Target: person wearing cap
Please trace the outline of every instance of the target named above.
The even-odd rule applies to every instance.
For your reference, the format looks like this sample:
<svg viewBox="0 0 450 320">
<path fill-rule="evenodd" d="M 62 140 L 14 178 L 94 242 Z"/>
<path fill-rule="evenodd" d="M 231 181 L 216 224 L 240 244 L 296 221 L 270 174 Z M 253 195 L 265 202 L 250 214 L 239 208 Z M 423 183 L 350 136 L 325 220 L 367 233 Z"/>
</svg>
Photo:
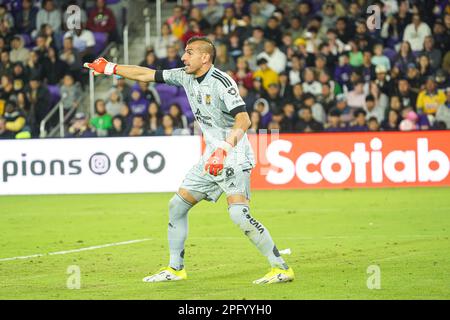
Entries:
<svg viewBox="0 0 450 320">
<path fill-rule="evenodd" d="M 67 137 L 72 138 L 83 138 L 96 137 L 96 134 L 90 127 L 87 115 L 85 113 L 81 112 L 77 112 L 74 117 L 72 121 L 72 123 L 68 130 L 68 134 Z"/>
<path fill-rule="evenodd" d="M 446 100 L 446 95 L 441 91 L 437 91 L 436 84 L 433 77 L 428 77 L 425 84 L 425 89 L 420 92 L 417 99 L 416 108 L 418 112 L 428 115 L 434 115 L 440 105 L 444 104 Z"/>
<path fill-rule="evenodd" d="M 277 73 L 272 69 L 268 66 L 268 62 L 267 59 L 263 58 L 259 58 L 257 61 L 258 69 L 253 73 L 253 77 L 256 78 L 260 78 L 262 79 L 263 89 L 268 90 L 270 84 L 273 83 L 279 84 L 279 77 Z"/>
<path fill-rule="evenodd" d="M 347 104 L 347 99 L 345 95 L 343 94 L 338 94 L 336 97 L 336 105 L 330 110 L 330 114 L 332 112 L 339 112 L 340 120 L 343 125 L 347 125 L 349 122 L 353 120 L 353 115 L 352 110 Z"/>
</svg>

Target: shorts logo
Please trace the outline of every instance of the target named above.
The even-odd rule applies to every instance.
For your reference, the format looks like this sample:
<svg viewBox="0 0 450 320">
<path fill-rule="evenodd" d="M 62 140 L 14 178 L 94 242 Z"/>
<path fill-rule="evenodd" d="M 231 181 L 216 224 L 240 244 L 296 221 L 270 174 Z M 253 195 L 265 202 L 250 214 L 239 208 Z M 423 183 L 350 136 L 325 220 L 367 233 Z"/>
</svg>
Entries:
<svg viewBox="0 0 450 320">
<path fill-rule="evenodd" d="M 228 178 L 234 175 L 234 169 L 230 167 L 228 168 L 226 168 L 225 171 L 226 177 Z"/>
<path fill-rule="evenodd" d="M 206 105 L 211 105 L 211 95 L 207 94 L 205 97 L 205 101 Z"/>
</svg>

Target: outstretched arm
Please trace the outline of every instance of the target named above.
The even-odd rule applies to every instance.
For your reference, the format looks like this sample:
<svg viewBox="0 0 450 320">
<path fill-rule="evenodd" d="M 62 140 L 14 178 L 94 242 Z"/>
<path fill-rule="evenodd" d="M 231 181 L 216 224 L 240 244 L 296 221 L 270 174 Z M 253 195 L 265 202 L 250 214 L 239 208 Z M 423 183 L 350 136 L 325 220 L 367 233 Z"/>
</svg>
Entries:
<svg viewBox="0 0 450 320">
<path fill-rule="evenodd" d="M 110 62 L 103 58 L 97 58 L 94 62 L 90 63 L 85 63 L 84 67 L 88 68 L 94 71 L 95 74 L 103 74 L 110 75 L 115 74 L 131 80 L 134 80 L 146 82 L 155 82 L 155 70 L 144 67 L 132 65 L 120 65 Z"/>
</svg>

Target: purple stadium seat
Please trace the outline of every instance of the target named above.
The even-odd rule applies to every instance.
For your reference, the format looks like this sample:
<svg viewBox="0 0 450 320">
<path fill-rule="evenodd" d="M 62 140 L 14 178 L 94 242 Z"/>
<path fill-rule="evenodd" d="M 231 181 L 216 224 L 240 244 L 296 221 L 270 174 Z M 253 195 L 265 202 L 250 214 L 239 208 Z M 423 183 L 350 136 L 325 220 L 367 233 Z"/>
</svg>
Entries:
<svg viewBox="0 0 450 320">
<path fill-rule="evenodd" d="M 383 51 L 383 53 L 390 61 L 392 65 L 397 55 L 397 52 L 393 49 L 389 48 L 385 48 Z"/>
<path fill-rule="evenodd" d="M 53 106 L 59 101 L 61 97 L 60 93 L 60 89 L 59 86 L 55 85 L 47 85 L 48 91 L 49 89 L 51 100 L 50 98 L 51 106 Z"/>
<path fill-rule="evenodd" d="M 168 85 L 166 84 L 156 84 L 155 87 L 156 90 L 160 96 L 161 103 L 161 107 L 163 110 L 168 107 L 167 102 L 177 96 L 178 92 L 179 91 L 177 87 Z"/>
<path fill-rule="evenodd" d="M 103 49 L 105 48 L 108 41 L 108 33 L 98 32 L 93 32 L 96 43 L 94 47 L 94 53 L 96 56 L 100 54 Z"/>
</svg>

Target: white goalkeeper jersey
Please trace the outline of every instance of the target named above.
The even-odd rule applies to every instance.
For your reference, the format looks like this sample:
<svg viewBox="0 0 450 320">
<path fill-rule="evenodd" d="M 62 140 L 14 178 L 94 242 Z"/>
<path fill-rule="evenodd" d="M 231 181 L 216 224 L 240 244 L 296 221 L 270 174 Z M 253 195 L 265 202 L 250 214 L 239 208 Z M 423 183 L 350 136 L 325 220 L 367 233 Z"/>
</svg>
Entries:
<svg viewBox="0 0 450 320">
<path fill-rule="evenodd" d="M 212 66 L 206 74 L 198 78 L 186 73 L 183 68 L 163 70 L 161 80 L 161 74 L 157 75 L 157 81 L 162 80 L 167 84 L 184 87 L 188 97 L 191 109 L 202 130 L 206 146 L 202 159 L 206 161 L 213 152 L 228 135 L 234 123 L 234 118 L 237 113 L 246 111 L 245 104 L 239 92 L 236 82 L 228 75 Z M 225 165 L 241 165 L 244 170 L 255 166 L 254 155 L 246 133 L 243 137 L 227 156 L 225 161 Z"/>
</svg>

